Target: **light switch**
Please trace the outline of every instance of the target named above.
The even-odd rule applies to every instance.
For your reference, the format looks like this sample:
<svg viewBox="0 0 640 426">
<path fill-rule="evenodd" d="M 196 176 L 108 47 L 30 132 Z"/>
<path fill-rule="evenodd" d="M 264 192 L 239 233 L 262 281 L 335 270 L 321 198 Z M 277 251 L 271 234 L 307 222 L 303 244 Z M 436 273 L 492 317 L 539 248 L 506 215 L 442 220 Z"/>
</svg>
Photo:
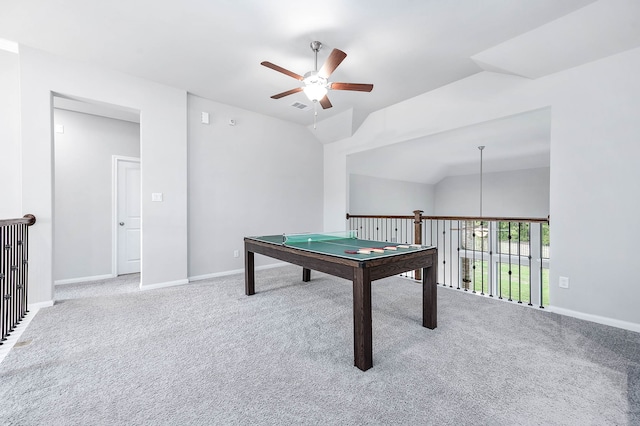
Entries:
<svg viewBox="0 0 640 426">
<path fill-rule="evenodd" d="M 161 193 L 151 193 L 152 197 L 151 197 L 153 202 L 162 202 L 163 200 L 163 194 Z"/>
<path fill-rule="evenodd" d="M 201 122 L 204 124 L 209 124 L 210 122 L 209 113 L 207 112 L 201 112 Z"/>
</svg>

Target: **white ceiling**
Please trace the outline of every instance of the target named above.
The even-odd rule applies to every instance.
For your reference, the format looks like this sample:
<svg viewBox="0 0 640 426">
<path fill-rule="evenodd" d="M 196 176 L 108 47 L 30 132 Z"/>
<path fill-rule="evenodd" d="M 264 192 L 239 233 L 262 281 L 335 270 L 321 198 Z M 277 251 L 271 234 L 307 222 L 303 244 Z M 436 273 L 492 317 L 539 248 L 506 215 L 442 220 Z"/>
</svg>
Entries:
<svg viewBox="0 0 640 426">
<path fill-rule="evenodd" d="M 476 73 L 482 70 L 472 56 L 589 4 L 595 0 L 385 0 L 365 1 L 325 0 L 315 3 L 287 0 L 270 1 L 258 0 L 121 0 L 99 1 L 75 0 L 0 0 L 0 37 L 66 57 L 88 62 L 187 90 L 192 93 L 216 101 L 307 125 L 313 123 L 313 111 L 300 111 L 290 106 L 294 101 L 309 102 L 301 92 L 275 101 L 270 96 L 298 86 L 297 80 L 259 65 L 266 60 L 300 74 L 313 69 L 315 59 L 308 43 L 317 39 L 325 45 L 318 56 L 322 64 L 332 48 L 339 48 L 349 55 L 332 75 L 332 81 L 375 84 L 372 93 L 332 91 L 329 98 L 335 107 L 319 112 L 319 120 L 351 108 L 369 113 Z"/>
<path fill-rule="evenodd" d="M 487 173 L 514 170 L 549 167 L 549 155 L 551 114 L 549 108 L 533 111 L 404 142 L 366 151 L 348 156 L 348 168 L 350 173 L 402 181 L 436 184 L 446 176 L 476 174 L 480 172 L 480 153 L 479 146 L 485 146 L 482 152 L 483 173 Z"/>
<path fill-rule="evenodd" d="M 301 92 L 275 101 L 270 96 L 298 86 L 297 80 L 259 65 L 266 60 L 302 75 L 313 68 L 313 54 L 308 43 L 317 39 L 325 45 L 318 56 L 320 65 L 334 47 L 348 54 L 329 80 L 375 84 L 372 93 L 330 91 L 329 96 L 334 108 L 319 111 L 318 121 L 353 108 L 355 129 L 367 114 L 485 70 L 501 72 L 536 78 L 620 52 L 640 45 L 640 1 L 636 0 L 326 0 L 315 3 L 286 0 L 269 1 L 259 0 L 122 0 L 100 1 L 74 0 L 0 0 L 0 38 L 183 89 L 205 98 L 308 126 L 313 124 L 313 109 L 304 112 L 290 106 L 294 101 L 309 103 Z M 495 134 L 497 144 L 510 126 L 501 121 L 492 133 L 489 124 L 396 145 L 397 158 L 412 158 L 401 150 L 414 144 L 438 147 L 439 163 L 421 163 L 424 170 L 407 173 L 403 180 L 431 182 L 443 173 L 466 174 L 464 165 L 472 161 L 460 153 L 469 149 L 466 139 L 470 131 Z M 517 125 L 528 127 L 529 137 L 519 130 L 521 145 L 510 145 L 509 152 L 521 159 L 528 154 L 535 165 L 548 156 L 548 124 L 534 113 L 512 118 Z M 547 133 L 547 155 L 539 152 L 543 134 Z M 379 155 L 377 150 L 367 154 L 372 161 Z M 531 154 L 529 141 L 535 141 L 536 152 Z M 401 176 L 405 171 L 398 169 L 392 176 Z"/>
</svg>

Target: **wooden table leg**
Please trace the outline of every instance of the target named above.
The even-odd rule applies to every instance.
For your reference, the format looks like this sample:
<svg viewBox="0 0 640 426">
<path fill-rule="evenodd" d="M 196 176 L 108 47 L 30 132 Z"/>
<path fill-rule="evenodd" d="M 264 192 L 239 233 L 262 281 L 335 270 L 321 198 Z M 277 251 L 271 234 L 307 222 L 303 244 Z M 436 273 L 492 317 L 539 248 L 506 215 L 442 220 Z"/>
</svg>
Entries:
<svg viewBox="0 0 640 426">
<path fill-rule="evenodd" d="M 246 247 L 245 249 L 245 295 L 251 295 L 255 294 L 255 287 L 254 264 L 254 253 L 246 250 Z"/>
<path fill-rule="evenodd" d="M 311 278 L 311 270 L 306 268 L 303 268 L 303 282 L 309 282 Z"/>
<path fill-rule="evenodd" d="M 354 363 L 360 370 L 365 371 L 372 367 L 372 328 L 371 305 L 371 281 L 368 268 L 354 268 L 353 293 L 354 336 Z"/>
<path fill-rule="evenodd" d="M 432 266 L 423 269 L 422 286 L 423 284 L 423 327 L 434 329 L 437 327 L 437 264 L 434 260 Z"/>
</svg>

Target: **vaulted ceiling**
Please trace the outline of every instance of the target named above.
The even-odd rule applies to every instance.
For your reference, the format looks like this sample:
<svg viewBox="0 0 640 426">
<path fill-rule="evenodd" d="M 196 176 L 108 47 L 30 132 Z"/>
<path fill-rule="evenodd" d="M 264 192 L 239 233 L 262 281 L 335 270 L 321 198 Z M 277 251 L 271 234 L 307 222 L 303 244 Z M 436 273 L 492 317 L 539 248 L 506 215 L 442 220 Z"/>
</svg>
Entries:
<svg viewBox="0 0 640 426">
<path fill-rule="evenodd" d="M 295 102 L 311 104 L 302 92 L 276 100 L 269 96 L 300 86 L 298 80 L 260 65 L 261 61 L 269 61 L 301 75 L 314 68 L 314 56 L 309 44 L 316 39 L 324 43 L 317 62 L 321 65 L 334 47 L 343 50 L 348 55 L 331 77 L 331 81 L 375 84 L 372 92 L 329 91 L 333 107 L 325 110 L 318 108 L 318 121 L 352 109 L 357 118 L 485 70 L 536 78 L 635 47 L 640 46 L 640 0 L 400 0 L 388 1 L 326 0 L 316 3 L 287 0 L 183 0 L 179 1 L 123 0 L 100 1 L 72 0 L 0 0 L 0 38 L 179 88 L 205 98 L 308 126 L 313 123 L 313 108 L 305 111 L 290 106 Z"/>
<path fill-rule="evenodd" d="M 245 0 L 183 0 L 179 1 L 123 0 L 100 1 L 72 0 L 0 0 L 0 37 L 66 57 L 88 62 L 183 89 L 200 96 L 227 104 L 307 125 L 313 122 L 313 111 L 301 111 L 290 106 L 294 102 L 310 103 L 302 92 L 274 101 L 270 96 L 300 85 L 295 79 L 261 66 L 262 61 L 269 61 L 299 74 L 314 69 L 314 58 L 309 42 L 319 39 L 325 46 L 319 53 L 318 63 L 323 63 L 332 48 L 338 48 L 348 55 L 332 76 L 333 81 L 374 83 L 372 93 L 332 91 L 329 95 L 334 108 L 319 111 L 319 121 L 350 108 L 367 114 L 481 71 L 482 67 L 473 60 L 474 56 L 590 4 L 595 0 L 425 0 L 363 1 L 327 0 L 320 2 Z M 491 63 L 492 55 L 486 54 L 479 58 Z"/>
</svg>

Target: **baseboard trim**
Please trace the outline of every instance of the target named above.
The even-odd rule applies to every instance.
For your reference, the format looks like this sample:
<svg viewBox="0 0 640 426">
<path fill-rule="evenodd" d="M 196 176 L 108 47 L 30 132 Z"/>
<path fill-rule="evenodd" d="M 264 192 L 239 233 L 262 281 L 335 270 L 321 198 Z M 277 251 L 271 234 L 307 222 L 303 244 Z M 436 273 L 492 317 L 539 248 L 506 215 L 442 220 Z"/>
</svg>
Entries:
<svg viewBox="0 0 640 426">
<path fill-rule="evenodd" d="M 106 274 L 104 275 L 99 275 L 86 277 L 74 278 L 70 279 L 58 280 L 54 281 L 54 285 L 60 285 L 73 284 L 77 283 L 86 282 L 97 281 L 106 279 L 115 278 L 115 276 L 111 274 Z"/>
<path fill-rule="evenodd" d="M 220 272 L 189 277 L 189 282 L 199 281 L 204 280 L 226 276 L 244 273 L 244 267 L 243 269 L 239 269 Z M 255 267 L 256 271 L 260 270 L 264 270 L 286 266 L 291 264 L 283 262 L 276 263 L 262 266 Z"/>
<path fill-rule="evenodd" d="M 48 301 L 29 304 L 28 305 L 28 309 L 30 312 L 37 311 L 42 308 L 50 307 L 54 305 L 54 300 L 50 300 Z"/>
<path fill-rule="evenodd" d="M 225 277 L 229 275 L 244 274 L 244 268 L 242 269 L 235 269 L 228 271 L 219 272 L 215 272 L 211 274 L 197 275 L 192 276 L 194 277 L 189 277 L 189 282 L 207 280 L 213 278 Z M 254 267 L 256 271 L 261 271 L 267 269 L 280 268 L 284 266 L 291 265 L 290 263 L 279 262 L 267 265 L 259 266 Z"/>
<path fill-rule="evenodd" d="M 551 312 L 597 323 L 636 332 L 640 332 L 640 324 L 615 319 L 571 310 L 550 305 L 547 309 Z"/>
<path fill-rule="evenodd" d="M 243 273 L 245 269 L 239 269 L 235 270 L 232 270 L 215 273 L 201 275 L 195 276 L 191 276 L 187 279 L 191 282 L 198 281 L 215 278 Z"/>
<path fill-rule="evenodd" d="M 183 280 L 178 280 L 153 284 L 145 285 L 140 284 L 140 290 L 151 290 L 176 286 L 185 285 L 189 283 L 189 279 L 181 279 Z"/>
</svg>

